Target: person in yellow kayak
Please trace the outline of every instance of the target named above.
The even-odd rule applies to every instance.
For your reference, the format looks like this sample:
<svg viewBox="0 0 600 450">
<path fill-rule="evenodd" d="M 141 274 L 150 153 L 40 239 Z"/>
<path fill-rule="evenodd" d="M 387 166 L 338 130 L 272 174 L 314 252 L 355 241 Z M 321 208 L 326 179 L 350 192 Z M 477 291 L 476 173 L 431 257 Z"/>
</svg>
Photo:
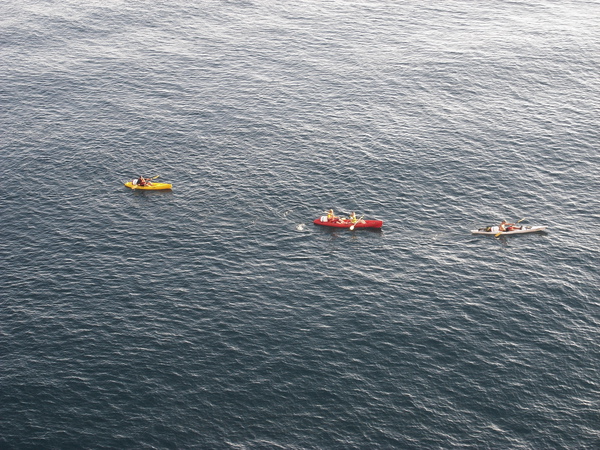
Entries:
<svg viewBox="0 0 600 450">
<path fill-rule="evenodd" d="M 138 179 L 136 184 L 139 186 L 151 186 L 152 184 L 152 182 L 150 178 L 145 178 L 141 176 Z"/>
</svg>

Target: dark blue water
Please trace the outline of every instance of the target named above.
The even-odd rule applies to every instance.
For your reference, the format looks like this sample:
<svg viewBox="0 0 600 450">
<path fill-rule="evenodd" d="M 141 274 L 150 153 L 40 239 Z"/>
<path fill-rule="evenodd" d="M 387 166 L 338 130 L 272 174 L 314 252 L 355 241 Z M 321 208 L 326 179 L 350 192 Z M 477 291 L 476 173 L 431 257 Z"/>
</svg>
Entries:
<svg viewBox="0 0 600 450">
<path fill-rule="evenodd" d="M 449 1 L 429 6 L 417 1 L 230 1 L 40 2 L 8 0 L 0 17 L 0 214 L 0 448 L 595 448 L 600 446 L 600 314 L 598 257 L 600 246 L 600 118 L 600 3 L 584 1 Z M 311 223 L 329 208 L 385 221 L 382 231 L 325 229 Z M 504 220 L 549 226 L 547 233 L 502 237 L 471 235 L 469 230 Z M 122 183 L 141 174 L 174 184 L 172 192 L 131 191 Z"/>
</svg>

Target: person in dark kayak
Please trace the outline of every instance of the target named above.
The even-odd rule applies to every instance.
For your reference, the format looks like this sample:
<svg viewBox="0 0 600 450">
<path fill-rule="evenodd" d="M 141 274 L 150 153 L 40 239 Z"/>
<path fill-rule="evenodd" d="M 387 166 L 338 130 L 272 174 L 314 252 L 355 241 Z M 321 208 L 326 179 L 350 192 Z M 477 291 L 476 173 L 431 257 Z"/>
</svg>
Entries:
<svg viewBox="0 0 600 450">
<path fill-rule="evenodd" d="M 517 224 L 511 223 L 506 222 L 508 221 L 503 220 L 499 226 L 499 231 L 505 232 L 506 231 L 510 231 L 514 230 L 521 229 L 521 227 L 514 226 Z"/>
</svg>

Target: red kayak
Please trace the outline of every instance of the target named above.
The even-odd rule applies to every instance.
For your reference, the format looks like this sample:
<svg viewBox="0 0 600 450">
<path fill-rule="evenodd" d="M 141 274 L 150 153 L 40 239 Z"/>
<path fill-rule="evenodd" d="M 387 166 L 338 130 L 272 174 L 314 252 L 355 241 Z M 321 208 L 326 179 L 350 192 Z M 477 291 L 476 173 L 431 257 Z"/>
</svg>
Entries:
<svg viewBox="0 0 600 450">
<path fill-rule="evenodd" d="M 340 228 L 351 228 L 354 224 L 354 229 L 359 228 L 376 228 L 378 229 L 382 227 L 384 221 L 378 220 L 360 220 L 355 223 L 348 219 L 336 218 L 332 220 L 328 220 L 327 216 L 322 216 L 314 220 L 314 224 L 324 226 Z"/>
</svg>

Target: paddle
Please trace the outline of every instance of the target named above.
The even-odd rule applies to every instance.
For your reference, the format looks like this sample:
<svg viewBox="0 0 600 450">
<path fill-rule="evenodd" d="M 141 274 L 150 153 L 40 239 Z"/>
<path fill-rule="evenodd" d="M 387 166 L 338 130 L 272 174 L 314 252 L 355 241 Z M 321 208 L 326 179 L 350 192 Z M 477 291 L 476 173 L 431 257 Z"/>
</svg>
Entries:
<svg viewBox="0 0 600 450">
<path fill-rule="evenodd" d="M 356 223 L 353 224 L 350 228 L 351 231 L 353 231 L 355 227 L 356 224 L 360 222 L 364 216 L 364 215 L 362 216 L 358 219 Z"/>
<path fill-rule="evenodd" d="M 495 236 L 496 237 L 500 236 L 503 232 L 504 231 L 502 231 L 498 232 Z M 516 224 L 520 223 L 522 221 L 526 219 L 524 218 L 521 219 L 514 224 Z"/>
</svg>

